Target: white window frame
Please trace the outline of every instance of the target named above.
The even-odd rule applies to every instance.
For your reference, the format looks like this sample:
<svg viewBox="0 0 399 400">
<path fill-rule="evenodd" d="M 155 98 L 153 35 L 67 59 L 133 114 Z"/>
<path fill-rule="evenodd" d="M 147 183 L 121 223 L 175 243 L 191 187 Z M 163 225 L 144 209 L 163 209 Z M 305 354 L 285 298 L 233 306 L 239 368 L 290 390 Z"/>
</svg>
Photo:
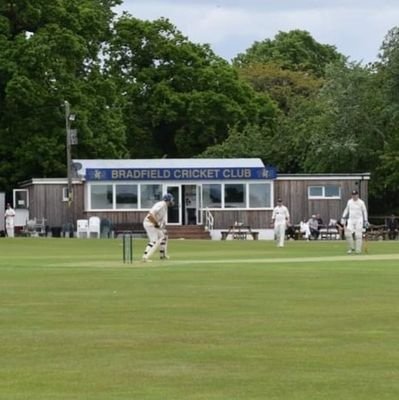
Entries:
<svg viewBox="0 0 399 400">
<path fill-rule="evenodd" d="M 113 183 L 113 182 L 106 181 L 102 181 L 97 183 L 87 185 L 87 193 L 86 191 L 87 201 L 88 211 L 99 211 L 97 212 L 104 211 L 108 212 L 112 211 L 115 211 L 115 187 Z M 102 209 L 98 208 L 93 208 L 92 205 L 92 199 L 91 194 L 92 196 L 91 188 L 97 186 L 108 186 L 111 185 L 112 187 L 112 208 L 106 208 Z"/>
<path fill-rule="evenodd" d="M 15 209 L 19 208 L 28 209 L 29 207 L 29 190 L 27 189 L 13 189 L 13 208 Z M 24 207 L 19 207 L 19 204 L 15 204 L 17 203 L 17 193 L 22 193 L 22 192 L 26 194 L 26 205 L 25 203 Z"/>
<path fill-rule="evenodd" d="M 128 210 L 126 211 L 138 210 L 140 205 L 140 200 L 139 196 L 140 186 L 138 183 L 126 182 L 115 182 L 113 185 L 113 207 L 112 209 L 117 211 L 121 211 Z M 117 198 L 117 189 L 116 191 L 117 186 L 136 186 L 137 188 L 137 207 L 133 208 L 128 208 L 118 207 Z"/>
<path fill-rule="evenodd" d="M 247 183 L 238 182 L 232 183 L 228 182 L 230 183 L 224 183 L 223 186 L 223 190 L 222 194 L 223 198 L 222 200 L 223 208 L 231 210 L 232 209 L 247 209 L 248 207 L 248 192 L 249 188 Z M 226 207 L 226 195 L 227 197 L 226 189 L 227 191 L 226 186 L 228 186 L 229 185 L 234 186 L 238 186 L 238 185 L 242 186 L 243 190 L 243 200 L 244 206 L 242 207 L 237 207 L 233 206 L 229 207 Z"/>
<path fill-rule="evenodd" d="M 268 209 L 273 209 L 274 190 L 274 186 L 273 181 L 269 181 L 265 182 L 261 181 L 259 182 L 255 181 L 253 182 L 248 182 L 247 185 L 247 200 L 246 198 L 247 209 L 254 210 L 259 210 L 259 209 L 263 210 L 265 209 L 270 210 Z M 251 185 L 255 185 L 256 184 L 263 184 L 263 185 L 267 184 L 271 187 L 269 187 L 270 191 L 269 195 L 270 197 L 269 206 L 261 207 L 250 207 L 250 189 Z"/>
<path fill-rule="evenodd" d="M 328 200 L 335 199 L 341 199 L 342 195 L 341 186 L 338 184 L 335 185 L 331 184 L 330 185 L 326 184 L 324 185 L 314 185 L 308 186 L 307 190 L 308 194 L 308 199 L 313 199 L 311 200 L 318 199 Z M 326 196 L 326 187 L 329 186 L 335 186 L 338 188 L 339 194 L 338 196 Z M 312 196 L 310 192 L 311 192 L 311 188 L 321 188 L 322 190 L 322 195 L 320 196 Z"/>
<path fill-rule="evenodd" d="M 110 181 L 100 181 L 102 182 L 88 183 L 86 186 L 86 207 L 87 211 L 92 212 L 123 212 L 140 211 L 147 210 L 152 207 L 142 208 L 141 201 L 141 193 L 142 185 L 160 185 L 163 189 L 163 185 L 159 183 L 149 182 L 134 183 L 130 182 Z M 137 208 L 117 208 L 116 201 L 116 185 L 125 185 L 137 185 L 138 189 L 137 190 L 138 201 Z M 92 207 L 91 196 L 91 188 L 95 186 L 112 186 L 112 208 L 108 208 L 102 209 Z"/>
<path fill-rule="evenodd" d="M 68 202 L 69 200 L 68 191 L 68 187 L 63 187 L 62 190 L 62 202 Z"/>
<path fill-rule="evenodd" d="M 273 209 L 274 187 L 274 181 L 270 180 L 266 181 L 262 181 L 256 182 L 257 181 L 249 182 L 236 181 L 220 183 L 222 182 L 205 182 L 200 185 L 201 189 L 200 193 L 202 198 L 202 184 L 221 184 L 221 207 L 217 208 L 207 207 L 210 211 L 230 211 L 235 210 L 233 211 L 239 210 L 237 211 L 244 210 L 269 210 Z M 254 183 L 265 183 L 270 185 L 270 207 L 259 207 L 253 208 L 249 207 L 250 185 Z M 245 207 L 235 208 L 225 208 L 225 184 L 241 184 L 245 186 Z"/>
<path fill-rule="evenodd" d="M 199 196 L 201 196 L 201 204 L 203 204 L 202 192 L 203 184 L 221 184 L 221 207 L 213 208 L 208 207 L 209 210 L 217 211 L 226 210 L 224 211 L 249 210 L 269 210 L 273 209 L 274 187 L 274 180 L 266 180 L 268 181 L 250 182 L 235 181 L 223 182 L 208 181 L 196 185 L 199 190 Z M 148 210 L 150 208 L 142 208 L 141 193 L 142 185 L 155 185 L 159 184 L 162 185 L 163 193 L 167 187 L 157 182 L 145 182 L 135 183 L 138 187 L 137 195 L 138 197 L 138 207 L 133 209 L 129 208 L 116 208 L 116 185 L 124 184 L 119 181 L 100 181 L 102 182 L 88 183 L 85 190 L 86 196 L 85 202 L 87 211 L 123 212 Z M 112 208 L 102 209 L 93 209 L 91 202 L 91 187 L 100 185 L 111 185 L 112 187 L 113 199 Z M 252 183 L 262 183 L 270 185 L 270 206 L 251 208 L 249 207 L 250 187 Z M 245 206 L 238 208 L 225 208 L 225 184 L 240 184 L 245 186 Z M 179 183 L 176 183 L 177 186 L 181 185 L 180 181 Z M 173 185 L 171 182 L 166 185 Z M 127 183 L 125 184 L 132 184 L 131 182 Z"/>
</svg>

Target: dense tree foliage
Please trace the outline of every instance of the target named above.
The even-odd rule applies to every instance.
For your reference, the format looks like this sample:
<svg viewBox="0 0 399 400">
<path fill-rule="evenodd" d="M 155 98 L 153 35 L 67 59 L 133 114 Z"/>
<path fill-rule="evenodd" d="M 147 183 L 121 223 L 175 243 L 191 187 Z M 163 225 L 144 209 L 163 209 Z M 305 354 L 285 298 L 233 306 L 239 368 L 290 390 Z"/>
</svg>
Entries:
<svg viewBox="0 0 399 400">
<path fill-rule="evenodd" d="M 273 40 L 267 39 L 260 42 L 257 41 L 244 53 L 239 54 L 232 62 L 237 66 L 242 66 L 261 63 L 266 64 L 272 62 L 287 70 L 296 71 L 306 71 L 318 76 L 323 76 L 326 65 L 342 60 L 342 55 L 336 51 L 335 46 L 319 44 L 307 31 L 297 30 L 293 30 L 289 32 L 279 32 Z"/>
<path fill-rule="evenodd" d="M 194 44 L 189 41 L 168 21 L 162 19 L 152 22 L 138 20 L 125 14 L 115 25 L 115 34 L 111 42 L 109 68 L 112 74 L 119 82 L 120 91 L 124 94 L 124 112 L 128 135 L 130 154 L 135 157 L 154 157 L 166 154 L 171 157 L 188 157 L 193 156 L 204 150 L 210 145 L 223 142 L 227 136 L 229 126 L 236 125 L 243 126 L 250 121 L 262 123 L 273 116 L 275 108 L 267 96 L 256 94 L 250 86 L 238 78 L 236 71 L 224 60 L 214 55 L 208 46 Z"/>
<path fill-rule="evenodd" d="M 399 28 L 395 27 L 388 32 L 382 44 L 379 61 L 375 66 L 375 73 L 378 77 L 379 81 L 379 90 L 372 94 L 374 96 L 378 95 L 382 98 L 383 104 L 381 108 L 379 117 L 382 125 L 381 131 L 384 136 L 384 146 L 379 153 L 380 157 L 380 162 L 376 169 L 375 180 L 376 190 L 374 196 L 379 204 L 386 204 L 388 208 L 392 209 L 396 206 L 399 213 L 398 199 L 399 187 Z"/>
<path fill-rule="evenodd" d="M 286 114 L 289 112 L 292 102 L 299 98 L 307 98 L 311 96 L 320 89 L 323 83 L 322 79 L 303 71 L 293 71 L 285 69 L 273 62 L 263 63 L 258 63 L 250 64 L 239 68 L 238 71 L 241 77 L 248 81 L 257 92 L 266 93 L 275 101 L 279 109 Z"/>
<path fill-rule="evenodd" d="M 331 67 L 327 73 L 326 81 L 317 98 L 318 104 L 318 114 L 310 117 L 309 132 L 312 139 L 312 149 L 305 161 L 304 168 L 310 172 L 322 171 L 329 172 L 344 172 L 348 171 L 359 172 L 374 169 L 378 162 L 378 153 L 383 148 L 385 139 L 381 120 L 379 116 L 382 106 L 377 90 L 378 86 L 375 77 L 368 69 L 357 65 L 338 66 Z"/>
<path fill-rule="evenodd" d="M 101 63 L 100 54 L 104 41 L 110 37 L 110 25 L 113 15 L 111 8 L 119 1 L 87 0 L 66 0 L 54 2 L 45 0 L 17 0 L 8 2 L 0 1 L 0 155 L 2 162 L 0 166 L 1 185 L 7 189 L 20 180 L 33 176 L 65 176 L 65 120 L 62 106 L 67 99 L 73 105 L 79 117 L 77 124 L 79 131 L 79 153 L 88 157 L 92 156 L 121 155 L 124 150 L 123 125 L 118 121 L 120 112 L 106 107 L 114 103 L 116 94 L 114 84 L 100 70 Z"/>
<path fill-rule="evenodd" d="M 269 126 L 263 126 L 247 124 L 243 129 L 237 129 L 237 127 L 232 127 L 229 132 L 229 136 L 223 143 L 210 146 L 200 156 L 204 158 L 221 158 L 232 157 L 236 158 L 249 157 L 261 158 L 270 160 L 271 152 L 270 141 L 273 135 Z"/>
<path fill-rule="evenodd" d="M 306 170 L 306 162 L 309 153 L 312 149 L 312 138 L 309 133 L 313 121 L 309 118 L 321 110 L 316 98 L 324 84 L 327 65 L 334 64 L 344 65 L 344 57 L 331 46 L 318 44 L 306 31 L 295 30 L 287 33 L 281 32 L 272 40 L 267 39 L 262 42 L 257 42 L 244 53 L 237 56 L 233 62 L 241 77 L 250 83 L 257 92 L 267 94 L 274 100 L 279 110 L 276 128 L 269 137 L 268 151 L 264 153 L 264 159 L 269 163 L 273 162 L 281 172 L 302 172 Z"/>
<path fill-rule="evenodd" d="M 240 67 L 238 73 L 245 79 L 260 93 L 267 93 L 275 102 L 279 110 L 273 130 L 268 136 L 268 145 L 262 157 L 266 162 L 275 164 L 281 172 L 299 172 L 304 170 L 304 164 L 310 145 L 309 129 L 310 121 L 309 117 L 314 115 L 319 108 L 316 99 L 324 80 L 306 72 L 286 70 L 272 62 L 262 64 L 257 63 Z M 257 128 L 262 131 L 261 127 Z"/>
</svg>

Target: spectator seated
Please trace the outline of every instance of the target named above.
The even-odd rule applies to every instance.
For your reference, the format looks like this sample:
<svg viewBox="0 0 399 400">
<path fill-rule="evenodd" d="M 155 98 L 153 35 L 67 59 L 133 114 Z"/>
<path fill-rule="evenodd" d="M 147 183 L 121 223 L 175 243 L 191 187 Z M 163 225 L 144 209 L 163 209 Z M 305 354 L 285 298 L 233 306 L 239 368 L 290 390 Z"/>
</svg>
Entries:
<svg viewBox="0 0 399 400">
<path fill-rule="evenodd" d="M 308 223 L 303 221 L 301 221 L 300 224 L 300 229 L 299 227 L 300 232 L 305 240 L 310 240 L 311 233 L 309 227 Z"/>
<path fill-rule="evenodd" d="M 396 240 L 398 237 L 399 229 L 399 225 L 398 221 L 395 216 L 395 215 L 392 214 L 386 221 L 387 231 L 388 239 L 391 240 Z"/>
<path fill-rule="evenodd" d="M 316 215 L 312 215 L 312 217 L 308 220 L 308 224 L 310 232 L 310 236 L 309 239 L 313 239 L 317 240 L 319 236 L 319 224 Z"/>
</svg>

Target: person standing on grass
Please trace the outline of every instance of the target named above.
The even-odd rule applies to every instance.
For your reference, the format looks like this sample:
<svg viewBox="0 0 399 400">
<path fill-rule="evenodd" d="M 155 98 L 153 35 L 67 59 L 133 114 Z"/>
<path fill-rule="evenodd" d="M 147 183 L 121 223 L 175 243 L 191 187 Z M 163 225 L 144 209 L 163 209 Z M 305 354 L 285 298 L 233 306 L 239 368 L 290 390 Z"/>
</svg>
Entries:
<svg viewBox="0 0 399 400">
<path fill-rule="evenodd" d="M 344 210 L 342 218 L 346 223 L 345 235 L 347 240 L 348 246 L 348 254 L 354 253 L 360 254 L 362 249 L 363 228 L 368 228 L 368 213 L 364 201 L 359 198 L 359 194 L 357 190 L 352 190 L 352 198 L 348 200 L 345 210 Z"/>
<path fill-rule="evenodd" d="M 11 206 L 10 203 L 7 203 L 5 214 L 6 232 L 8 237 L 14 237 L 14 219 L 16 214 L 14 210 Z"/>
<path fill-rule="evenodd" d="M 397 238 L 398 234 L 398 229 L 399 225 L 397 220 L 394 214 L 393 213 L 387 221 L 388 235 L 389 240 L 394 240 Z"/>
<path fill-rule="evenodd" d="M 174 199 L 171 193 L 167 193 L 163 196 L 162 200 L 155 203 L 146 216 L 143 222 L 143 226 L 146 231 L 149 241 L 145 249 L 142 259 L 143 262 L 148 262 L 152 261 L 150 258 L 159 246 L 160 250 L 160 259 L 168 259 L 167 250 L 167 234 L 166 230 L 167 214 L 168 207 L 174 206 Z"/>
<path fill-rule="evenodd" d="M 274 228 L 274 233 L 278 247 L 284 247 L 285 233 L 286 229 L 289 224 L 290 219 L 290 215 L 287 207 L 282 204 L 282 199 L 279 198 L 277 201 L 277 205 L 274 209 L 272 215 L 272 221 Z"/>
</svg>

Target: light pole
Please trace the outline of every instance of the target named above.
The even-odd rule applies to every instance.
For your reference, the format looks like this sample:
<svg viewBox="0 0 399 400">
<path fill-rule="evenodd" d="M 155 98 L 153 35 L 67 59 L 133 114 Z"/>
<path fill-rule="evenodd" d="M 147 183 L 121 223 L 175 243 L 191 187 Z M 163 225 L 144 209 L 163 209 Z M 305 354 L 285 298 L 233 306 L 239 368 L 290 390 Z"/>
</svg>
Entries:
<svg viewBox="0 0 399 400">
<path fill-rule="evenodd" d="M 76 136 L 77 132 L 75 129 L 71 129 L 71 124 L 75 119 L 75 114 L 71 113 L 69 101 L 64 100 L 65 113 L 66 135 L 66 146 L 67 168 L 67 175 L 68 207 L 68 223 L 72 224 L 71 206 L 73 199 L 72 176 L 72 172 L 71 168 L 72 164 L 71 157 L 71 145 L 76 143 Z"/>
<path fill-rule="evenodd" d="M 68 101 L 64 101 L 65 113 L 66 135 L 66 146 L 67 168 L 67 175 L 68 185 L 67 189 L 68 191 L 68 206 L 70 206 L 73 198 L 72 197 L 72 187 L 71 166 L 71 143 L 70 136 L 71 138 L 70 129 L 70 121 L 71 123 L 70 116 L 71 116 L 70 111 L 70 105 Z"/>
</svg>

